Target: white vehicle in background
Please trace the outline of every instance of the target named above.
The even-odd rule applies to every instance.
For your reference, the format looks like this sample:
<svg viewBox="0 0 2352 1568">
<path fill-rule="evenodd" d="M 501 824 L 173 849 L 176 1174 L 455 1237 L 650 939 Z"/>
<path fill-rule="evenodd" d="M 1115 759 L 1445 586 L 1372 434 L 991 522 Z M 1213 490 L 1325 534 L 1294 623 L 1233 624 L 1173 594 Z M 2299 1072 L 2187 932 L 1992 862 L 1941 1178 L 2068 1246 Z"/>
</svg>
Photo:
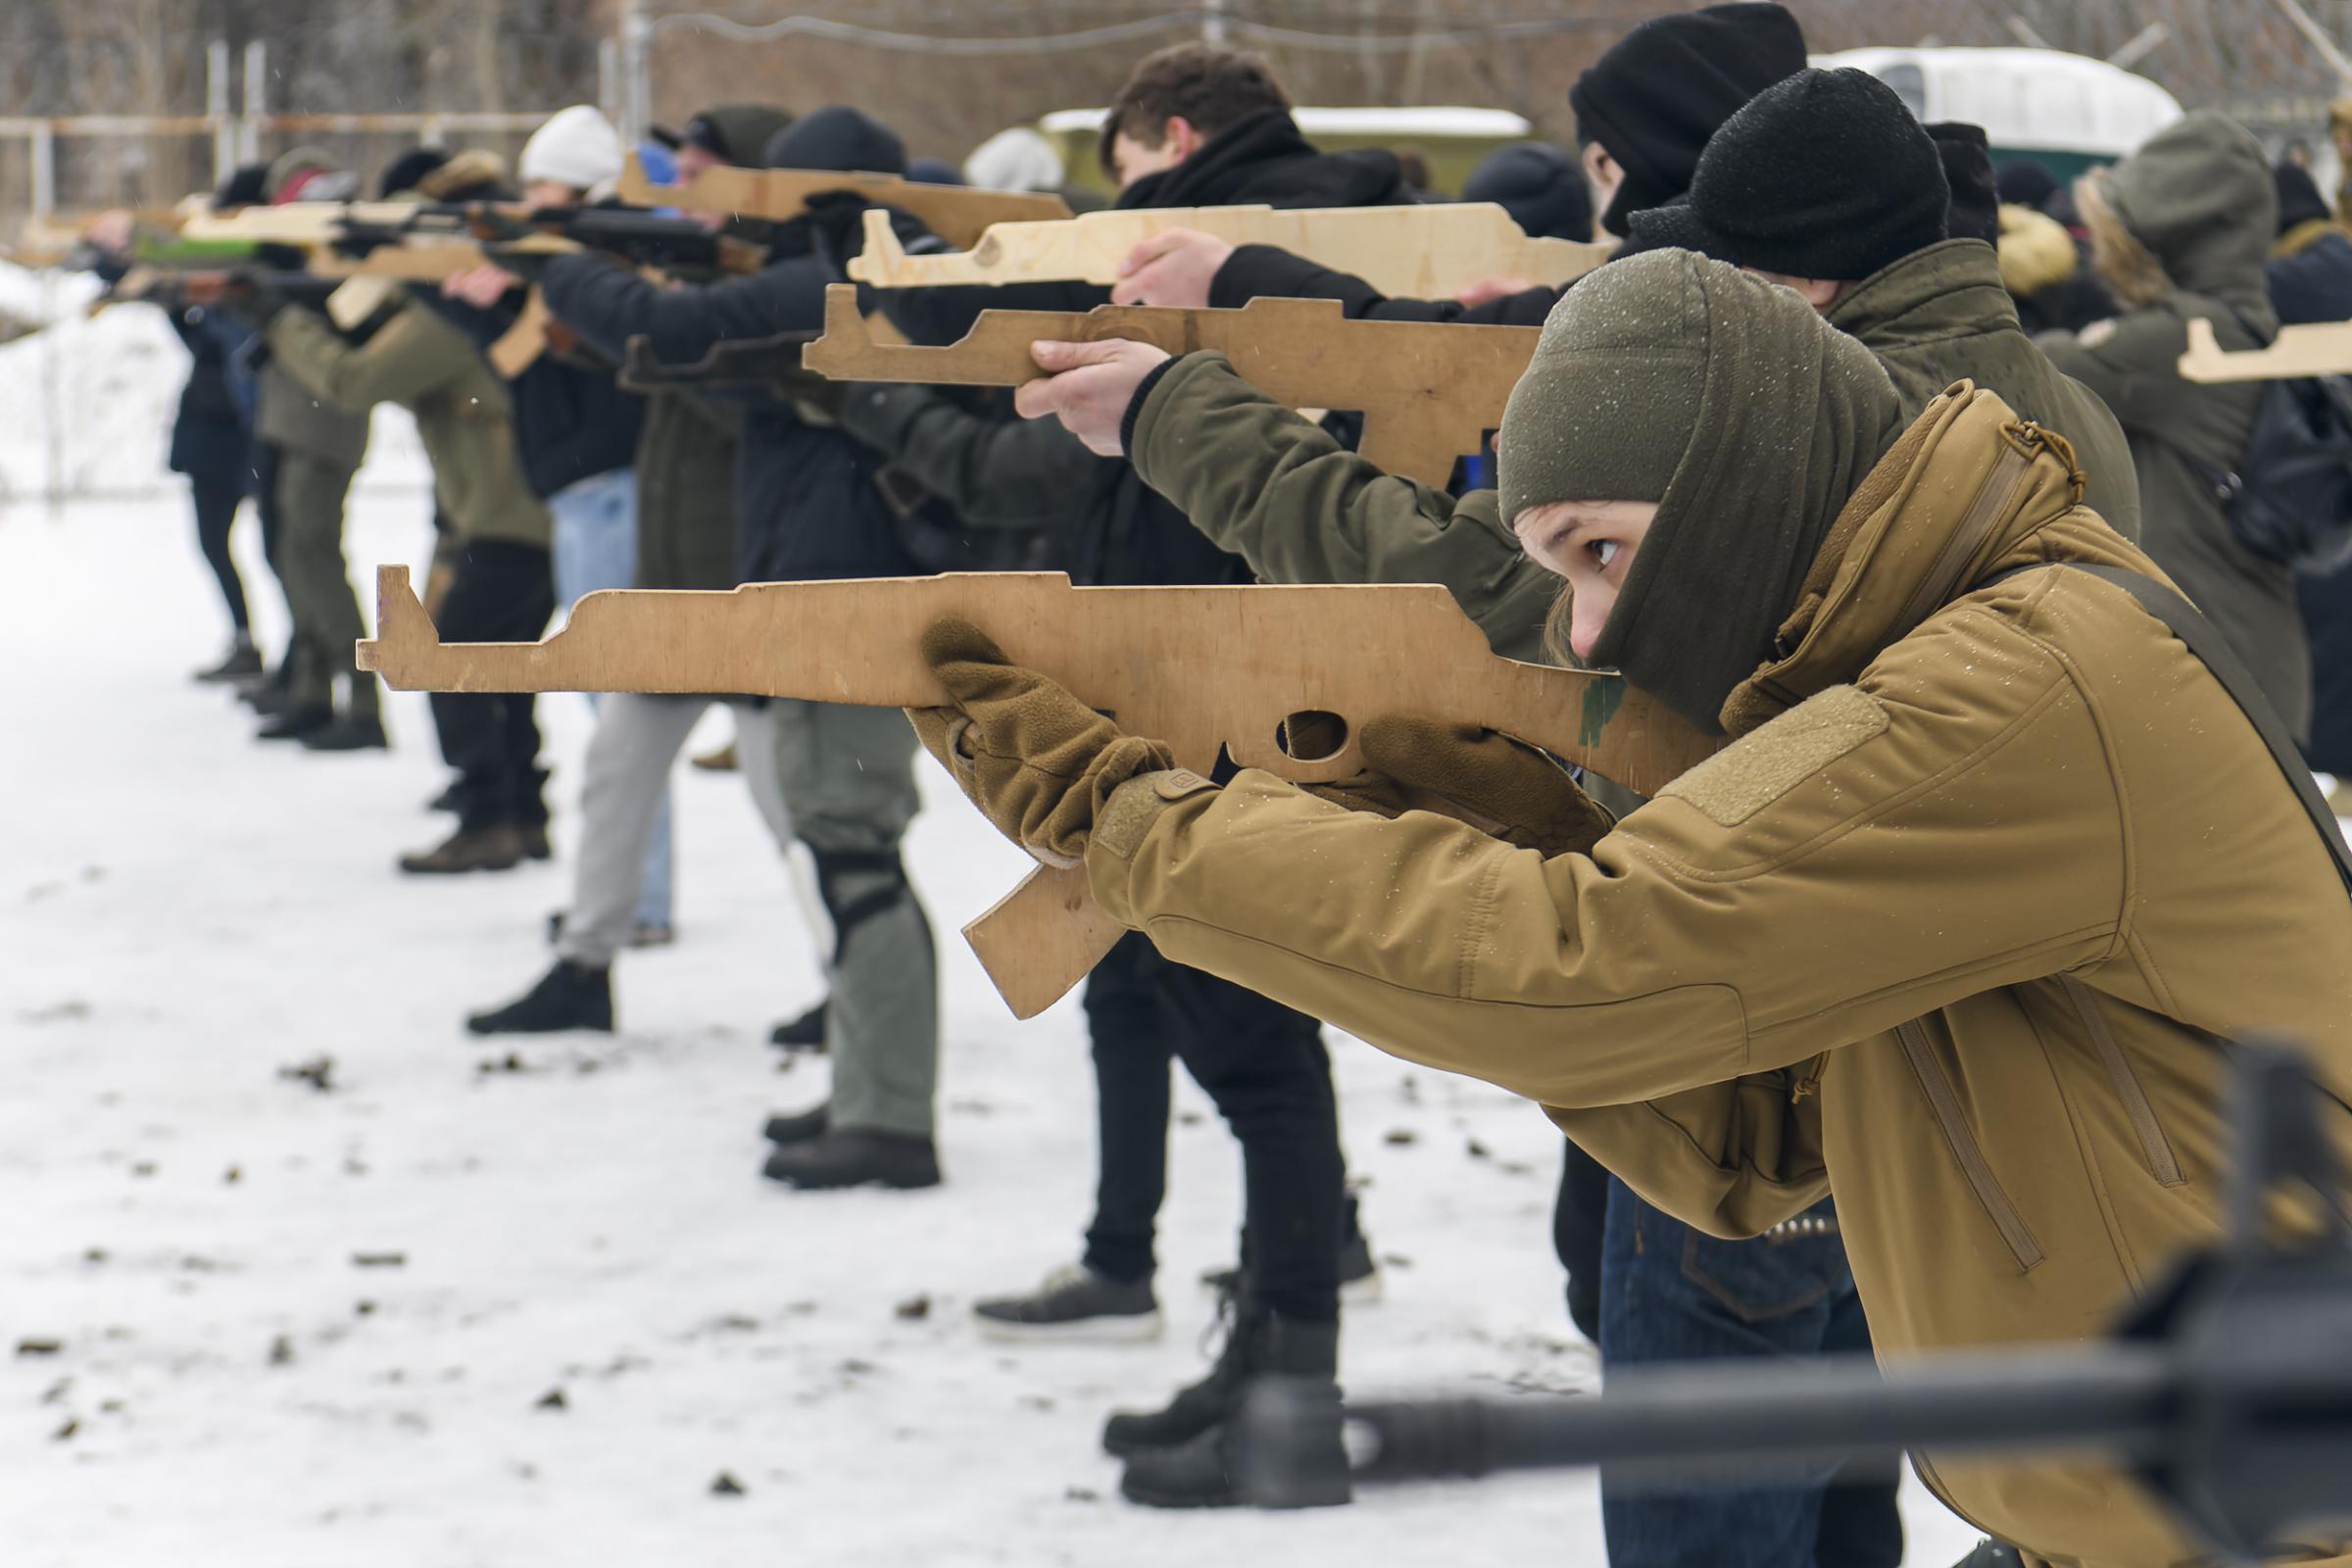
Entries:
<svg viewBox="0 0 2352 1568">
<path fill-rule="evenodd" d="M 2183 114 L 2180 103 L 2158 83 L 2098 59 L 2047 49 L 1863 47 L 1814 58 L 1824 68 L 1849 67 L 1866 71 L 1890 86 L 1923 123 L 1956 121 L 1980 124 L 1986 131 L 1994 164 L 2031 157 L 2064 183 L 2090 167 L 2119 160 Z"/>
</svg>

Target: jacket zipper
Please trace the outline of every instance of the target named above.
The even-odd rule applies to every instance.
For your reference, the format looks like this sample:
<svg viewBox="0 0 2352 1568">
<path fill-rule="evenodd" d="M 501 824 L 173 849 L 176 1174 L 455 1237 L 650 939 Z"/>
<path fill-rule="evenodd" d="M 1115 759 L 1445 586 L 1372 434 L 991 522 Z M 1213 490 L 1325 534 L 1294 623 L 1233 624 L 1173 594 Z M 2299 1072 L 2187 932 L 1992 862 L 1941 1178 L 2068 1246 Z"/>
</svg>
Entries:
<svg viewBox="0 0 2352 1568">
<path fill-rule="evenodd" d="M 1960 576 L 1998 517 L 2009 511 L 2031 468 L 2032 459 L 2017 446 L 2004 443 L 2002 455 L 1955 532 L 1949 538 L 1895 624 L 1897 635 L 1906 635 L 1950 596 Z M 2039 433 L 2027 426 L 2028 437 L 2037 439 Z"/>
<path fill-rule="evenodd" d="M 2012 1252 L 2022 1271 L 2029 1272 L 2043 1261 L 2046 1255 L 1998 1182 L 1965 1119 L 1952 1085 L 1935 1055 L 1924 1025 L 1917 1018 L 1897 1026 L 1896 1034 L 1963 1171 L 1981 1203 Z"/>
<path fill-rule="evenodd" d="M 2112 1080 L 2140 1144 L 2151 1173 L 2163 1188 L 2181 1186 L 2185 1179 L 2144 1089 L 2108 1025 L 2089 987 L 2072 976 L 2059 976 L 2061 986 L 2085 1028 Z"/>
</svg>

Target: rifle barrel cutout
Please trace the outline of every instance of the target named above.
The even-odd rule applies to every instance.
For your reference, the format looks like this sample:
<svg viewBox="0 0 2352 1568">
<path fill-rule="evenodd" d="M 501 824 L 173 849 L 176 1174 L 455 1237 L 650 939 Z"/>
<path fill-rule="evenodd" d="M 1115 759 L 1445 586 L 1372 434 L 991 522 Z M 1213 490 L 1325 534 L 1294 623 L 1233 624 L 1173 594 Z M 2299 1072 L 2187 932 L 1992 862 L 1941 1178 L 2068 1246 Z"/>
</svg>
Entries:
<svg viewBox="0 0 2352 1568">
<path fill-rule="evenodd" d="M 710 168 L 678 184 L 658 184 L 648 178 L 640 160 L 630 154 L 616 191 L 620 200 L 634 205 L 682 208 L 776 221 L 787 220 L 806 213 L 810 197 L 846 192 L 912 215 L 948 243 L 969 247 L 995 222 L 1067 219 L 1070 211 L 1060 197 L 1045 193 L 1002 192 L 917 182 L 883 173 Z"/>
<path fill-rule="evenodd" d="M 2282 327 L 2271 344 L 2257 350 L 2226 353 L 2219 345 L 2210 320 L 2196 317 L 2187 321 L 2187 346 L 2177 365 L 2182 378 L 2199 383 L 2223 383 L 2352 373 L 2352 320 Z"/>
</svg>

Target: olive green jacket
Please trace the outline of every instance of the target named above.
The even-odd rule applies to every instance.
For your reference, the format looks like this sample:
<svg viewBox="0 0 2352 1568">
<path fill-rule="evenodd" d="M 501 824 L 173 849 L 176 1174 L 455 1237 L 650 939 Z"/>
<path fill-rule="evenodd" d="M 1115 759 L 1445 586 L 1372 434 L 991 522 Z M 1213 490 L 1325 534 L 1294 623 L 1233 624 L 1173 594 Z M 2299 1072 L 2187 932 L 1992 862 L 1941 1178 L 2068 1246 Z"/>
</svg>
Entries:
<svg viewBox="0 0 2352 1568">
<path fill-rule="evenodd" d="M 738 585 L 735 470 L 737 444 L 742 421 L 740 410 L 671 389 L 649 393 L 635 462 L 638 498 L 636 587 L 643 589 L 726 590 Z"/>
<path fill-rule="evenodd" d="M 259 377 L 254 439 L 278 450 L 302 454 L 347 471 L 356 469 L 364 460 L 369 435 L 368 413 L 353 414 L 319 396 L 272 359 L 264 365 Z"/>
<path fill-rule="evenodd" d="M 2046 335 L 2040 340 L 2053 362 L 2100 395 L 2123 423 L 2140 480 L 2146 549 L 2224 634 L 2298 739 L 2307 734 L 2311 698 L 2310 658 L 2290 567 L 2257 557 L 2237 543 L 2209 473 L 2237 471 L 2266 386 L 2260 382 L 2208 384 L 2186 381 L 2178 371 L 2190 318 L 2207 319 L 2224 351 L 2254 349 L 2277 326 L 2265 274 L 2275 228 L 2276 197 L 2261 150 L 2244 130 L 2218 115 L 2201 111 L 2175 124 L 2114 172 L 2111 197 L 2082 204 L 2102 264 L 2127 312 L 2074 335 Z"/>
<path fill-rule="evenodd" d="M 1915 418 L 1937 396 L 1963 378 L 1995 393 L 2017 413 L 2067 439 L 2086 476 L 2085 505 L 2130 540 L 2141 534 L 2138 481 L 2123 427 L 2098 395 L 2064 373 L 2024 334 L 2013 300 L 2002 283 L 1996 251 L 1978 239 L 1953 239 L 1913 253 L 1863 280 L 1827 313 L 1828 321 L 1871 348 L 1888 373 L 1908 418 Z"/>
<path fill-rule="evenodd" d="M 411 412 L 433 469 L 436 499 L 463 543 L 495 540 L 549 547 L 549 515 L 527 485 L 515 448 L 510 393 L 470 338 L 418 302 L 404 298 L 373 332 L 358 343 L 341 335 L 317 314 L 291 308 L 277 313 L 267 333 L 274 361 L 322 399 L 361 416 L 379 402 L 397 403 Z"/>
<path fill-rule="evenodd" d="M 1489 1080 L 1544 1105 L 1560 1127 L 1656 1205 L 1719 1237 L 1755 1235 L 1831 1194 L 1880 1356 L 2097 1337 L 2153 1288 L 2170 1258 L 2218 1239 L 2229 1159 L 2221 1038 L 2264 1036 L 2298 1042 L 2334 1094 L 2352 1098 L 2352 905 L 2312 822 L 2254 729 L 2199 662 L 2126 592 L 2081 571 L 2004 569 L 2072 562 L 2157 568 L 2074 498 L 2080 475 L 1995 397 L 1964 386 L 1930 408 L 1856 492 L 1831 529 L 1775 662 L 1726 705 L 1733 743 L 1625 817 L 1591 852 L 1546 858 L 1425 811 L 1384 821 L 1250 770 L 1220 788 L 1184 773 L 1149 773 L 1119 787 L 1102 812 L 1084 862 L 1099 906 L 1168 956 L 1333 1023 L 1402 1058 Z M 2112 1470 L 2089 1462 L 1929 1455 L 1922 1474 L 1967 1519 L 2061 1568 L 2173 1568 L 2198 1559 L 2161 1511 Z M 2352 1564 L 2343 1542 L 2319 1541 L 2311 1559 Z M 2352 1155 L 2352 1116 L 2330 1125 Z"/>
</svg>

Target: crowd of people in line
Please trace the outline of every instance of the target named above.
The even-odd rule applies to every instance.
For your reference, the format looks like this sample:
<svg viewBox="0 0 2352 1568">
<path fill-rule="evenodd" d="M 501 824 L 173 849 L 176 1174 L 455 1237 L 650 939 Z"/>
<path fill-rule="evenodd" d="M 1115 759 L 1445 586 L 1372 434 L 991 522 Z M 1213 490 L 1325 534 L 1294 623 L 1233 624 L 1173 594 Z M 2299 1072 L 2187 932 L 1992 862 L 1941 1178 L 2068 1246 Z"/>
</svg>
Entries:
<svg viewBox="0 0 2352 1568">
<path fill-rule="evenodd" d="M 1342 1302 L 1375 1297 L 1380 1279 L 1348 1185 L 1324 1026 L 1536 1100 L 1566 1135 L 1554 1232 L 1571 1316 L 1611 1370 L 1659 1361 L 1927 1349 L 2093 1336 L 2218 1219 L 2223 1163 L 2217 1040 L 2253 1028 L 2302 1042 L 2339 1094 L 2352 1079 L 2352 920 L 2314 772 L 2352 809 L 2352 575 L 2304 576 L 2239 542 L 2229 505 L 2263 387 L 2190 382 L 2176 368 L 2191 318 L 2242 351 L 2290 322 L 2352 318 L 2352 232 L 2310 175 L 2218 113 L 2192 111 L 2117 165 L 2063 182 L 1962 123 L 1923 124 L 1874 76 L 1811 67 L 1797 19 L 1765 0 L 1645 21 L 1610 46 L 1570 89 L 1579 144 L 1503 147 L 1457 193 L 1501 203 L 1529 233 L 1615 243 L 1607 264 L 1559 288 L 1500 276 L 1454 299 L 1399 300 L 1315 261 L 1179 228 L 1137 249 L 1118 283 L 860 291 L 912 343 L 955 342 L 984 308 L 1234 307 L 1265 295 L 1339 299 L 1349 318 L 1543 326 L 1498 436 L 1447 491 L 1384 474 L 1209 354 L 1172 358 L 1139 343 L 1048 346 L 1022 394 L 820 381 L 624 391 L 614 371 L 633 340 L 679 368 L 726 343 L 813 330 L 862 241 L 865 200 L 842 193 L 782 223 L 701 215 L 765 249 L 746 276 L 664 282 L 589 253 L 396 291 L 354 326 L 270 287 L 172 317 L 195 361 L 172 445 L 235 630 L 219 680 L 262 712 L 261 738 L 332 753 L 388 744 L 341 543 L 345 497 L 379 402 L 412 413 L 435 475 L 429 612 L 445 640 L 531 640 L 584 592 L 1049 566 L 1090 585 L 1442 582 L 1500 654 L 1613 667 L 1726 749 L 1647 803 L 1491 733 L 1374 725 L 1365 780 L 1307 793 L 1253 771 L 1196 778 L 954 624 L 925 635 L 953 708 L 915 715 L 813 702 L 612 694 L 599 700 L 555 960 L 518 996 L 465 1020 L 480 1036 L 616 1027 L 614 966 L 675 932 L 670 771 L 711 703 L 731 709 L 735 761 L 821 934 L 828 1000 L 772 1038 L 830 1058 L 827 1101 L 766 1120 L 765 1178 L 800 1192 L 939 1185 L 935 936 L 902 860 L 919 745 L 1041 860 L 1081 865 L 1125 935 L 1084 990 L 1100 1107 L 1100 1178 L 1079 1256 L 1032 1289 L 978 1304 L 981 1332 L 1026 1340 L 1152 1337 L 1172 1061 L 1205 1090 L 1241 1147 L 1245 1201 L 1228 1334 L 1203 1379 L 1102 1429 L 1140 1504 L 1234 1502 L 1233 1413 L 1253 1377 L 1339 1380 Z M 1266 61 L 1188 44 L 1144 58 L 1106 111 L 1099 153 L 1123 208 L 1384 206 L 1432 200 L 1394 152 L 1316 150 Z M 1893 1473 L 1857 1467 L 1795 1484 L 1681 1492 L 1602 1486 L 1611 1563 L 1891 1568 L 1903 1557 Z M 2143 1568 L 2195 1554 L 2116 1470 L 2082 1461 L 1921 1467 L 1940 1496 L 1992 1537 L 1971 1561 Z M 638 150 L 653 165 L 878 172 L 1009 188 L 1065 188 L 1054 147 L 1025 130 L 930 169 L 865 111 L 731 103 Z M 501 871 L 551 853 L 532 698 L 435 695 L 454 833 L 399 862 L 411 874 Z M 595 109 L 553 116 L 509 171 L 487 153 L 416 148 L 374 181 L 387 198 L 606 202 L 624 147 Z M 306 149 L 231 177 L 217 207 L 351 197 L 355 176 Z M 293 626 L 265 661 L 226 541 L 250 497 Z M 508 381 L 485 359 L 532 291 L 571 342 Z M 1321 1498 L 1350 1495 L 1335 1400 Z M 909 249 L 938 242 L 893 211 Z"/>
</svg>

